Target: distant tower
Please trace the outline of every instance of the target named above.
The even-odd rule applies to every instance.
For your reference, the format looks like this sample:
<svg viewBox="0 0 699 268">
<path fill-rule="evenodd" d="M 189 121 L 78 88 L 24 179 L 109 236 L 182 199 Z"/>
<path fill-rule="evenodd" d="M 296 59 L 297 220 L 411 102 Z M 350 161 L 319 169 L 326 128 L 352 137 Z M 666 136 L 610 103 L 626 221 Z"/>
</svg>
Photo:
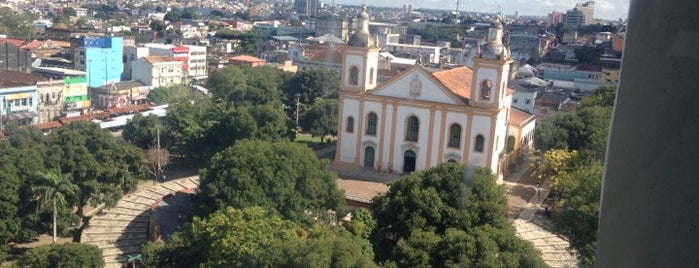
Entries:
<svg viewBox="0 0 699 268">
<path fill-rule="evenodd" d="M 459 0 L 457 0 L 456 3 L 456 11 L 458 14 L 459 10 Z"/>
</svg>

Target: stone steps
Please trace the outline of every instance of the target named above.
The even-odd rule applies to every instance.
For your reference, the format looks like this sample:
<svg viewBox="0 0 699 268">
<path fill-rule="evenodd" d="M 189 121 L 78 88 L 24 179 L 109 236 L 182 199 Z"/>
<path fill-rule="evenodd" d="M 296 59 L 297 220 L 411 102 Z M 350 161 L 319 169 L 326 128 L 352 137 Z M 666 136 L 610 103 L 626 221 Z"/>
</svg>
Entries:
<svg viewBox="0 0 699 268">
<path fill-rule="evenodd" d="M 105 213 L 110 214 L 126 215 L 137 216 L 141 215 L 145 212 L 144 211 L 138 210 L 132 208 L 120 207 L 115 207 L 105 211 Z M 105 215 L 99 215 L 101 216 L 99 216 L 93 218 L 98 218 Z"/>
<path fill-rule="evenodd" d="M 135 239 L 125 239 L 113 240 L 91 241 L 87 242 L 92 245 L 96 246 L 100 248 L 121 247 L 136 245 L 141 245 L 146 242 L 145 241 L 144 239 L 139 238 Z"/>
<path fill-rule="evenodd" d="M 139 192 L 132 195 L 135 197 L 136 197 L 148 200 L 152 203 L 159 202 L 162 198 L 162 196 L 158 194 L 152 192 L 146 191 L 141 191 L 143 192 Z"/>
<path fill-rule="evenodd" d="M 170 191 L 169 195 L 183 190 L 185 190 L 187 189 L 173 183 L 170 184 L 162 184 L 160 187 Z"/>
<path fill-rule="evenodd" d="M 165 196 L 171 194 L 171 191 L 158 187 L 156 188 L 150 188 L 145 191 L 147 191 L 152 193 L 159 194 L 164 197 Z"/>
<path fill-rule="evenodd" d="M 147 239 L 147 233 L 88 233 L 83 235 L 83 243 L 87 243 L 95 241 L 117 241 L 121 240 L 142 239 Z"/>
<path fill-rule="evenodd" d="M 104 211 L 104 214 L 93 217 L 84 231 L 81 238 L 82 243 L 94 245 L 102 249 L 106 268 L 121 267 L 126 261 L 127 255 L 134 255 L 140 253 L 143 245 L 146 241 L 150 218 L 151 208 L 165 197 L 174 193 L 198 188 L 199 184 L 198 176 L 194 176 L 177 180 L 165 182 L 148 189 L 130 195 L 119 201 L 115 207 Z"/>
<path fill-rule="evenodd" d="M 139 209 L 144 208 L 148 208 L 152 207 L 152 205 L 158 202 L 149 198 L 145 198 L 140 196 L 135 195 L 128 199 L 122 200 L 123 204 L 127 206 L 131 205 L 135 208 Z"/>
<path fill-rule="evenodd" d="M 131 233 L 136 232 L 140 233 L 149 231 L 148 230 L 148 226 L 147 225 L 144 225 L 140 226 L 90 226 L 92 227 L 82 232 L 85 233 L 111 233 L 115 232 L 124 233 Z"/>
</svg>

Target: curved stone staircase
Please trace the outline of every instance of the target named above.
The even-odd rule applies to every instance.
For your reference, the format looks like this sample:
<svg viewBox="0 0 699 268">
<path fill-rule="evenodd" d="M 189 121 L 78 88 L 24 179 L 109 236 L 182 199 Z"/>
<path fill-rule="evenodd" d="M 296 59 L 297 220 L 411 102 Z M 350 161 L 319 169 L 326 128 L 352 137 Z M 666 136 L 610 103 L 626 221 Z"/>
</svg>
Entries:
<svg viewBox="0 0 699 268">
<path fill-rule="evenodd" d="M 518 236 L 525 240 L 529 241 L 533 244 L 535 248 L 541 251 L 543 260 L 549 267 L 556 268 L 566 268 L 579 267 L 575 255 L 575 251 L 568 250 L 570 243 L 566 240 L 537 224 L 527 220 L 521 219 L 515 219 L 514 224 Z"/>
<path fill-rule="evenodd" d="M 102 249 L 106 267 L 120 267 L 126 262 L 127 256 L 139 254 L 143 245 L 148 241 L 148 232 L 152 210 L 162 199 L 179 192 L 191 191 L 197 189 L 199 184 L 199 176 L 192 176 L 157 184 L 150 188 L 129 194 L 121 199 L 114 208 L 107 209 L 91 218 L 88 224 L 84 229 L 80 238 L 81 243 L 93 245 Z"/>
</svg>

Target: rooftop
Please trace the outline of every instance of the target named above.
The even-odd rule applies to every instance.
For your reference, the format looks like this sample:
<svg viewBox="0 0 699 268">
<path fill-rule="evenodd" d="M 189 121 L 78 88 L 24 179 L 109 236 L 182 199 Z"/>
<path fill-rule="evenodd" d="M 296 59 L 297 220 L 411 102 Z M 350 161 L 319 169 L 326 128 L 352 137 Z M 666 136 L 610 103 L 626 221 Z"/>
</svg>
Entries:
<svg viewBox="0 0 699 268">
<path fill-rule="evenodd" d="M 143 58 L 150 63 L 157 63 L 170 62 L 174 62 L 176 61 L 172 58 L 168 56 L 162 55 L 150 55 Z"/>
<path fill-rule="evenodd" d="M 253 62 L 264 62 L 265 60 L 255 57 L 247 55 L 237 55 L 239 56 L 235 56 L 228 59 L 232 61 Z"/>
<path fill-rule="evenodd" d="M 454 93 L 466 99 L 470 99 L 471 87 L 471 80 L 473 73 L 471 69 L 465 66 L 443 71 L 432 73 L 437 79 Z"/>
<path fill-rule="evenodd" d="M 535 115 L 526 112 L 515 107 L 512 107 L 510 110 L 509 123 L 512 124 L 520 126 L 533 119 Z"/>
</svg>

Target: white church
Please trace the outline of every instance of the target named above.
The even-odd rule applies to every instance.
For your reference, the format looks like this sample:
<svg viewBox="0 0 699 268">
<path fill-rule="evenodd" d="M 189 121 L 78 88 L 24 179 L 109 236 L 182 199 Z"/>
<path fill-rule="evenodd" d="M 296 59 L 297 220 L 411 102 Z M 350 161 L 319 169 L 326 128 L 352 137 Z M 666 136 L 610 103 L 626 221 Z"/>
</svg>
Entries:
<svg viewBox="0 0 699 268">
<path fill-rule="evenodd" d="M 499 175 L 531 146 L 535 123 L 534 116 L 511 106 L 513 90 L 509 88 L 507 80 L 511 62 L 509 48 L 502 43 L 503 27 L 497 18 L 493 21 L 486 41 L 475 54 L 473 69 L 463 67 L 431 73 L 419 63 L 380 85 L 376 82 L 380 48 L 376 39 L 371 37 L 368 30 L 369 16 L 365 8 L 360 15 L 361 28 L 351 36 L 348 47 L 343 50 L 342 72 L 339 99 L 337 146 L 335 164 L 392 173 L 404 173 L 429 168 L 448 161 L 487 167 Z"/>
</svg>

